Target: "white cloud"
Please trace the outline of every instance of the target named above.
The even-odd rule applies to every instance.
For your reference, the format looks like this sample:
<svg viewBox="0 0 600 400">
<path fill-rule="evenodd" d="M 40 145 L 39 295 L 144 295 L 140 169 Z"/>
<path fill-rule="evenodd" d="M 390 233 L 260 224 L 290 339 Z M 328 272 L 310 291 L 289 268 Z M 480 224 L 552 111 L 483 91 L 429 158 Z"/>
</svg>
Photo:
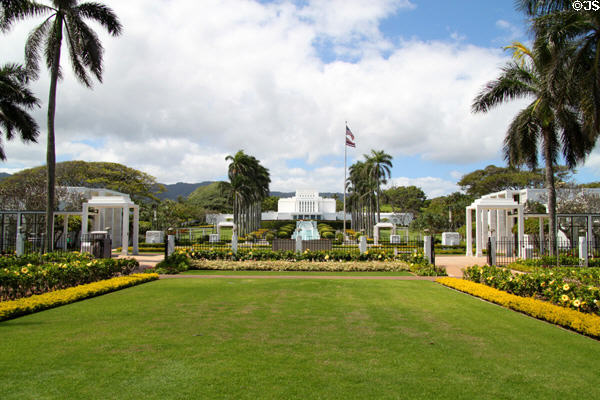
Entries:
<svg viewBox="0 0 600 400">
<path fill-rule="evenodd" d="M 172 4 L 157 0 L 104 1 L 119 15 L 125 29 L 121 39 L 100 35 L 106 49 L 104 84 L 97 84 L 93 91 L 81 87 L 64 65 L 65 77 L 58 89 L 57 128 L 57 153 L 59 158 L 116 161 L 149 173 L 166 183 L 219 179 L 226 176 L 225 156 L 242 149 L 260 159 L 271 170 L 273 191 L 309 187 L 324 191 L 341 191 L 343 187 L 343 130 L 346 119 L 356 135 L 356 156 L 382 147 L 395 157 L 421 155 L 423 159 L 466 164 L 497 157 L 506 126 L 520 104 L 509 105 L 486 115 L 472 115 L 469 104 L 486 81 L 494 78 L 505 59 L 501 51 L 460 44 L 411 40 L 393 44 L 378 31 L 379 21 L 396 12 L 409 12 L 415 5 L 406 0 L 342 1 L 313 0 L 299 6 L 287 1 L 264 4 L 248 0 L 180 0 Z M 2 167 L 7 171 L 45 163 L 45 128 L 38 145 L 27 147 L 15 141 L 5 146 L 10 161 Z M 23 24 L 3 39 L 0 59 L 20 60 L 25 36 L 32 25 Z M 355 62 L 322 62 L 314 45 L 322 37 L 331 42 L 335 51 L 353 55 Z M 421 186 L 434 194 L 455 190 L 446 181 L 424 178 Z M 33 88 L 45 104 L 48 88 L 47 73 Z M 288 159 L 305 159 L 310 165 L 310 171 L 285 167 Z M 41 127 L 45 127 L 45 108 L 35 113 Z M 81 139 L 96 139 L 99 144 L 87 144 Z"/>
<path fill-rule="evenodd" d="M 423 177 L 415 178 L 399 177 L 397 178 L 393 178 L 389 186 L 416 186 L 421 188 L 425 193 L 429 199 L 449 194 L 461 190 L 454 182 L 435 177 Z"/>
<path fill-rule="evenodd" d="M 508 43 L 519 39 L 524 36 L 523 30 L 519 27 L 505 20 L 500 19 L 496 21 L 496 27 L 502 30 L 504 33 L 501 37 L 496 39 L 497 42 Z"/>
</svg>

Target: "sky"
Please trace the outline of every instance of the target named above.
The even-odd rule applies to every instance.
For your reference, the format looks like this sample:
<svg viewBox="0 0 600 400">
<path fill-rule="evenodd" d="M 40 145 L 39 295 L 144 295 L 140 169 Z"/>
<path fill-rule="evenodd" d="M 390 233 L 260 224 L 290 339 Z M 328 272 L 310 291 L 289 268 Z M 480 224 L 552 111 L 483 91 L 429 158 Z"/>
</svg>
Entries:
<svg viewBox="0 0 600 400">
<path fill-rule="evenodd" d="M 241 150 L 258 158 L 271 172 L 271 191 L 317 190 L 324 192 L 343 192 L 346 121 L 355 136 L 356 148 L 347 148 L 347 166 L 375 150 L 383 150 L 394 158 L 389 185 L 421 187 L 430 198 L 460 190 L 456 183 L 464 174 L 491 164 L 504 165 L 501 149 L 507 125 L 527 100 L 503 105 L 486 114 L 471 114 L 470 106 L 487 81 L 493 80 L 510 57 L 502 48 L 514 41 L 530 41 L 526 17 L 514 9 L 514 0 L 289 0 L 267 1 L 243 0 L 105 0 L 124 24 L 123 34 L 115 39 L 91 22 L 105 48 L 103 81 L 89 90 L 75 80 L 65 51 L 63 58 L 64 79 L 60 82 L 57 97 L 56 131 L 57 161 L 76 160 L 117 162 L 144 171 L 163 183 L 225 180 L 228 172 L 225 157 Z M 3 143 L 8 160 L 0 164 L 0 172 L 11 173 L 45 163 L 46 121 L 49 74 L 46 70 L 32 86 L 42 105 L 33 114 L 41 128 L 38 144 L 24 144 L 18 140 Z M 22 21 L 0 39 L 0 62 L 23 62 L 23 48 L 28 32 L 42 20 Z M 574 178 L 581 183 L 600 180 L 600 147 L 578 171 Z"/>
</svg>

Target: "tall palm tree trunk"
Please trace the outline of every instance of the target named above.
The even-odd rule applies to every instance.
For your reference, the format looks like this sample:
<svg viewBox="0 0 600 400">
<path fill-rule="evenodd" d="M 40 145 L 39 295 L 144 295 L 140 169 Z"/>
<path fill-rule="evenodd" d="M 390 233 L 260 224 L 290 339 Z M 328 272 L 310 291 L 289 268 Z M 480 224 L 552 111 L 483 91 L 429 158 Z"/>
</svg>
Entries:
<svg viewBox="0 0 600 400">
<path fill-rule="evenodd" d="M 553 256 L 556 248 L 557 233 L 556 228 L 556 194 L 554 174 L 553 157 L 552 158 L 550 143 L 552 133 L 546 129 L 543 132 L 545 140 L 544 150 L 545 164 L 545 173 L 546 187 L 548 194 L 549 229 L 549 254 Z"/>
<path fill-rule="evenodd" d="M 377 211 L 377 218 L 376 222 L 378 223 L 381 222 L 380 215 L 380 186 L 378 182 L 377 193 L 377 205 L 376 203 Z"/>
<path fill-rule="evenodd" d="M 57 86 L 59 71 L 61 50 L 63 21 L 61 16 L 57 15 L 55 23 L 57 26 L 57 35 L 56 46 L 54 50 L 51 72 L 51 79 L 49 97 L 47 128 L 48 126 L 47 151 L 47 181 L 46 214 L 46 237 L 47 243 L 43 247 L 49 252 L 53 250 L 53 236 L 55 188 L 55 120 L 56 100 Z M 87 223 L 87 221 L 82 221 L 82 223 Z"/>
</svg>

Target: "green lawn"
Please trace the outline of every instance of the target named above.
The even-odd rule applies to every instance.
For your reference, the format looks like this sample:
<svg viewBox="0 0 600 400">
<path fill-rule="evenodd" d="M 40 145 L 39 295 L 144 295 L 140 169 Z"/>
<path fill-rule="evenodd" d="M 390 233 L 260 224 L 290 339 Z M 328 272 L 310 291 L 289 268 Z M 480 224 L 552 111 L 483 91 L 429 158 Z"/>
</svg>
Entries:
<svg viewBox="0 0 600 400">
<path fill-rule="evenodd" d="M 229 398 L 363 399 L 407 398 L 428 399 L 600 399 L 600 343 L 427 281 L 206 279 L 174 279 L 157 281 L 36 314 L 0 323 L 0 394 L 3 399 L 86 399 L 97 398 L 144 399 Z"/>
<path fill-rule="evenodd" d="M 376 272 L 365 272 L 357 271 L 359 272 L 330 271 L 332 272 L 324 271 L 242 271 L 220 270 L 189 270 L 180 273 L 184 275 L 268 275 L 279 276 L 293 275 L 302 276 L 306 275 L 329 276 L 414 276 L 410 272 L 404 271 L 399 271 L 391 272 L 386 271 Z"/>
</svg>

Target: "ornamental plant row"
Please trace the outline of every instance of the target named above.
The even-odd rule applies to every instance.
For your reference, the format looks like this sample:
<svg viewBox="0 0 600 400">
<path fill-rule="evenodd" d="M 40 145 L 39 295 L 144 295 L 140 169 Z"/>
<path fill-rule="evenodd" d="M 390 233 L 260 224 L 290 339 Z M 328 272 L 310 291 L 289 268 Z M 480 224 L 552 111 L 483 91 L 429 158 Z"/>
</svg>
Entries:
<svg viewBox="0 0 600 400">
<path fill-rule="evenodd" d="M 426 264 L 424 257 L 410 249 L 406 250 L 406 254 L 401 252 L 394 255 L 394 251 L 389 249 L 369 249 L 366 253 L 352 252 L 346 250 L 314 251 L 307 250 L 303 252 L 299 253 L 292 251 L 275 251 L 268 249 L 239 249 L 237 253 L 233 253 L 230 249 L 211 248 L 209 249 L 185 250 L 177 250 L 183 251 L 193 260 L 224 260 L 233 261 L 256 260 L 325 261 L 402 261 L 415 264 Z"/>
<path fill-rule="evenodd" d="M 135 259 L 104 259 L 96 260 L 85 254 L 78 254 L 69 253 L 61 254 L 51 253 L 41 256 L 6 257 L 0 259 L 0 300 L 10 300 L 67 288 L 114 277 L 120 275 L 128 275 L 140 265 Z"/>
<path fill-rule="evenodd" d="M 573 330 L 596 338 L 600 337 L 600 317 L 596 315 L 582 313 L 575 310 L 559 306 L 529 297 L 529 298 L 519 296 L 502 291 L 482 284 L 455 278 L 439 278 L 436 281 L 444 285 L 475 296 L 526 314 Z"/>
<path fill-rule="evenodd" d="M 269 271 L 288 271 L 311 272 L 389 272 L 410 271 L 421 276 L 446 276 L 445 270 L 432 265 L 414 264 L 397 261 L 389 261 L 385 262 L 375 261 L 351 262 L 329 261 L 288 261 L 284 260 L 268 261 L 249 260 L 236 262 L 221 260 L 194 260 L 191 264 L 192 269 L 206 270 Z"/>
<path fill-rule="evenodd" d="M 1 321 L 36 312 L 85 299 L 157 279 L 159 278 L 158 274 L 134 274 L 132 275 L 119 277 L 61 290 L 5 302 L 0 302 L 0 321 Z"/>
<path fill-rule="evenodd" d="M 513 274 L 510 269 L 491 266 L 474 266 L 465 269 L 464 274 L 465 279 L 499 289 L 519 296 L 532 297 L 583 312 L 600 314 L 600 268 L 554 268 L 550 269 L 538 268 L 527 274 Z"/>
</svg>

